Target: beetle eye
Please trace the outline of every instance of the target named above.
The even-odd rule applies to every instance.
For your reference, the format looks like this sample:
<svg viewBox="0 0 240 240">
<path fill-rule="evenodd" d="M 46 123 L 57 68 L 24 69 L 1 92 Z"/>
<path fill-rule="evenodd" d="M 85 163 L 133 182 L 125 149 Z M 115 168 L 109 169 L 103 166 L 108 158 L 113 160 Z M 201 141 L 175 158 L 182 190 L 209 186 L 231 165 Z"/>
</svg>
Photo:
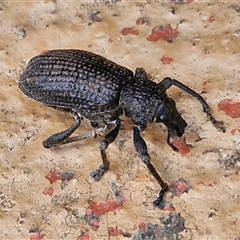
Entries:
<svg viewBox="0 0 240 240">
<path fill-rule="evenodd" d="M 168 120 L 168 117 L 165 115 L 160 115 L 159 117 L 160 121 L 163 121 L 164 122 Z"/>
</svg>

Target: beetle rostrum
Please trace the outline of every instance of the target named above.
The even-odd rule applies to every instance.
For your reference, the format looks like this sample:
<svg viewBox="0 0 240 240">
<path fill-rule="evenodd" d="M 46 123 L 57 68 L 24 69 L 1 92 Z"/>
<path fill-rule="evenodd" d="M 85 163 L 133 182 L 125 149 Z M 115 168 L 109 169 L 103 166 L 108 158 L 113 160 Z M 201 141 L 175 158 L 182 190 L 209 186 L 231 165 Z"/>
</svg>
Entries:
<svg viewBox="0 0 240 240">
<path fill-rule="evenodd" d="M 159 83 L 155 83 L 149 79 L 144 69 L 140 68 L 136 69 L 135 74 L 130 70 L 96 54 L 81 50 L 51 50 L 30 60 L 25 70 L 21 75 L 19 81 L 19 88 L 29 97 L 48 106 L 64 111 L 72 113 L 75 119 L 74 124 L 62 132 L 52 135 L 43 142 L 43 147 L 48 148 L 88 138 L 93 138 L 99 135 L 104 136 L 99 144 L 102 161 L 102 164 L 90 175 L 97 181 L 99 181 L 104 172 L 109 169 L 109 162 L 107 158 L 106 151 L 108 145 L 112 143 L 118 135 L 121 123 L 119 117 L 124 114 L 131 119 L 135 125 L 133 129 L 133 137 L 134 145 L 139 156 L 162 188 L 158 197 L 153 203 L 160 208 L 164 207 L 163 199 L 165 193 L 168 189 L 168 184 L 164 182 L 151 163 L 146 144 L 140 133 L 147 128 L 147 124 L 153 122 L 163 123 L 167 128 L 168 133 L 167 140 L 168 144 L 176 151 L 175 147 L 171 145 L 170 138 L 178 138 L 183 135 L 187 124 L 178 111 L 176 107 L 173 99 L 169 98 L 166 92 L 172 85 L 174 85 L 196 98 L 201 104 L 205 113 L 214 126 L 220 130 L 224 131 L 223 123 L 214 119 L 210 112 L 210 108 L 204 99 L 196 92 L 177 80 L 169 78 L 165 78 Z M 70 136 L 80 125 L 83 117 L 87 118 L 91 123 L 94 130 L 83 135 L 77 136 Z"/>
</svg>

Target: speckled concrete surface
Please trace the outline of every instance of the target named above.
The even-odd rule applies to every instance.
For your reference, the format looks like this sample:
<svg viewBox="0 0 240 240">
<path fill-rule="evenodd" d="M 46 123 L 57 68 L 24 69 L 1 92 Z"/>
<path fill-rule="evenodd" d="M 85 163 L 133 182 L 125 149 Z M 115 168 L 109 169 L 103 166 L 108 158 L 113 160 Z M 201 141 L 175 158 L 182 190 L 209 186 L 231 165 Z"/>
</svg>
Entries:
<svg viewBox="0 0 240 240">
<path fill-rule="evenodd" d="M 171 216 L 181 216 L 184 222 L 185 230 L 178 231 L 176 226 L 170 224 L 164 239 L 240 239 L 239 151 L 239 129 L 239 119 L 227 116 L 223 111 L 219 111 L 217 105 L 222 100 L 228 98 L 238 101 L 240 97 L 239 69 L 240 59 L 239 19 L 240 13 L 240 5 L 235 1 L 218 3 L 214 1 L 202 3 L 195 1 L 134 2 L 92 3 L 50 1 L 26 2 L 0 1 L 1 36 L 0 41 L 0 85 L 1 89 L 0 102 L 1 109 L 0 142 L 0 239 L 7 239 L 130 239 L 140 239 L 139 228 L 143 230 L 145 225 L 149 227 L 152 236 L 144 239 L 161 239 L 161 233 L 153 235 L 153 226 L 166 226 L 168 221 L 161 221 Z M 42 141 L 52 134 L 66 129 L 74 121 L 70 115 L 56 111 L 31 100 L 22 94 L 18 88 L 17 83 L 20 74 L 30 59 L 45 50 L 58 48 L 74 48 L 87 50 L 104 56 L 134 71 L 136 67 L 144 67 L 157 83 L 166 76 L 177 79 L 202 94 L 209 104 L 215 117 L 225 122 L 226 133 L 218 132 L 207 119 L 199 103 L 186 93 L 174 87 L 168 91 L 188 124 L 185 135 L 187 143 L 192 145 L 191 151 L 184 156 L 171 150 L 166 141 L 166 131 L 163 125 L 155 124 L 149 125 L 143 136 L 147 143 L 152 162 L 165 181 L 169 183 L 183 177 L 192 187 L 187 193 L 172 197 L 170 192 L 165 201 L 172 202 L 175 212 L 163 211 L 153 207 L 152 203 L 159 191 L 159 186 L 138 158 L 132 142 L 132 122 L 123 116 L 123 125 L 120 133 L 116 140 L 108 149 L 108 156 L 112 165 L 100 182 L 93 182 L 88 175 L 101 163 L 98 145 L 99 139 L 87 140 L 47 150 L 42 147 Z M 84 217 L 90 201 L 102 202 L 116 199 L 112 186 L 117 186 L 126 200 L 122 207 L 99 217 L 99 227 L 97 231 L 93 230 Z M 146 39 L 151 33 L 153 27 L 169 24 L 180 32 L 172 43 L 162 40 L 151 42 Z M 45 177 L 53 169 L 75 172 L 74 177 L 63 190 L 59 181 L 50 184 Z M 130 26 L 138 31 L 138 35 L 122 35 L 121 30 Z M 76 133 L 81 134 L 91 129 L 89 122 L 85 121 Z M 160 60 L 163 56 L 172 57 L 173 61 L 164 66 Z M 44 189 L 50 187 L 54 189 L 53 197 L 43 194 Z M 136 20 L 140 17 L 145 17 L 149 24 L 137 25 Z M 111 236 L 110 227 L 120 230 L 118 236 Z M 180 2 L 190 2 L 185 5 Z"/>
</svg>

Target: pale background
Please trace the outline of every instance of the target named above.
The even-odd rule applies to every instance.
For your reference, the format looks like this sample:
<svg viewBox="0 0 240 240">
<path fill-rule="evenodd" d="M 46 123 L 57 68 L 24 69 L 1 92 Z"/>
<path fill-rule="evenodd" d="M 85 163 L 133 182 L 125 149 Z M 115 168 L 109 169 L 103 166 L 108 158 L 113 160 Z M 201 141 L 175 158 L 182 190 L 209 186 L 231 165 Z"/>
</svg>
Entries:
<svg viewBox="0 0 240 240">
<path fill-rule="evenodd" d="M 186 229 L 177 235 L 173 234 L 172 239 L 240 239 L 240 220 L 239 131 L 233 136 L 230 131 L 239 127 L 239 119 L 233 119 L 218 110 L 217 104 L 223 99 L 230 98 L 236 101 L 240 99 L 239 87 L 240 39 L 240 3 L 231 1 L 206 1 L 183 4 L 178 1 L 167 1 L 154 3 L 154 1 L 131 2 L 123 1 L 108 3 L 101 2 L 57 1 L 0 1 L 0 24 L 1 28 L 0 47 L 0 90 L 0 120 L 0 239 L 30 239 L 32 229 L 37 229 L 44 235 L 43 239 L 76 239 L 83 232 L 88 233 L 91 239 L 129 239 L 122 236 L 109 236 L 107 228 L 112 226 L 134 235 L 138 230 L 140 222 L 160 224 L 159 218 L 166 216 L 170 213 L 154 208 L 151 204 L 158 193 L 159 186 L 141 162 L 136 153 L 132 141 L 132 122 L 124 117 L 122 130 L 116 140 L 107 150 L 112 165 L 100 182 L 93 182 L 88 175 L 100 164 L 100 156 L 98 148 L 98 139 L 84 141 L 49 150 L 43 148 L 41 142 L 52 134 L 64 130 L 72 124 L 73 119 L 68 115 L 49 108 L 31 100 L 21 93 L 17 85 L 19 75 L 32 57 L 47 49 L 68 48 L 84 49 L 104 56 L 134 71 L 136 67 L 144 67 L 156 82 L 167 76 L 177 79 L 200 93 L 204 91 L 203 84 L 208 92 L 202 94 L 209 104 L 215 117 L 225 122 L 226 133 L 218 132 L 207 119 L 199 103 L 186 93 L 174 87 L 167 91 L 177 103 L 177 107 L 188 123 L 185 136 L 188 143 L 193 145 L 192 151 L 183 157 L 178 153 L 173 152 L 166 143 L 166 132 L 164 126 L 155 124 L 149 126 L 143 135 L 147 143 L 153 164 L 165 181 L 169 183 L 182 177 L 191 184 L 192 189 L 178 197 L 172 197 L 168 192 L 166 200 L 173 203 L 175 213 L 179 213 L 185 220 Z M 97 232 L 92 230 L 83 219 L 90 199 L 99 202 L 116 199 L 110 185 L 113 181 L 127 198 L 123 207 L 115 212 L 110 212 L 100 217 L 100 226 Z M 150 42 L 146 40 L 154 26 L 169 24 L 180 32 L 172 44 L 162 40 L 156 42 Z M 52 168 L 75 172 L 75 177 L 62 191 L 59 180 L 52 184 L 44 178 Z M 122 36 L 121 31 L 124 27 L 133 27 L 139 31 L 139 35 Z M 54 199 L 42 193 L 44 189 L 51 186 L 55 189 Z M 160 60 L 162 56 L 171 56 L 174 60 L 170 65 L 163 65 Z M 84 121 L 77 133 L 81 134 L 91 129 L 88 122 Z M 146 17 L 149 21 L 148 25 L 136 25 L 136 20 L 140 17 Z M 100 22 L 93 22 L 90 17 L 99 11 Z M 116 172 L 121 174 L 120 180 L 116 180 Z M 211 16 L 215 17 L 216 21 L 208 22 Z M 26 29 L 26 35 L 22 37 L 22 29 Z M 110 37 L 114 42 L 109 42 Z"/>
</svg>

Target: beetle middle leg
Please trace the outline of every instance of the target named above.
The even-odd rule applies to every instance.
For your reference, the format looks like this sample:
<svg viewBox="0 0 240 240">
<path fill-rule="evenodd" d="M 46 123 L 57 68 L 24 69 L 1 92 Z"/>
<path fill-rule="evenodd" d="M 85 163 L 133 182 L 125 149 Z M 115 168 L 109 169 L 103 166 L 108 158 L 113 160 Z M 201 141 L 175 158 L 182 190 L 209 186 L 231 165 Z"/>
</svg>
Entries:
<svg viewBox="0 0 240 240">
<path fill-rule="evenodd" d="M 107 147 L 115 140 L 119 132 L 121 123 L 119 118 L 118 120 L 117 118 L 115 128 L 105 135 L 105 136 L 99 143 L 100 151 L 102 160 L 102 164 L 93 172 L 89 175 L 96 181 L 99 181 L 104 172 L 109 169 L 110 164 L 107 158 L 106 151 Z"/>
<path fill-rule="evenodd" d="M 98 128 L 94 130 L 86 133 L 82 135 L 70 137 L 73 132 L 80 126 L 82 118 L 79 112 L 73 112 L 74 118 L 75 116 L 75 120 L 74 124 L 64 131 L 55 134 L 51 136 L 44 141 L 43 142 L 43 146 L 46 148 L 50 148 L 61 145 L 78 141 L 85 139 L 98 137 L 97 136 L 99 135 L 104 136 L 116 127 L 116 123 L 114 121 L 110 122 L 103 127 L 102 128 Z M 64 108 L 63 111 L 67 111 Z M 98 127 L 98 125 L 94 126 Z"/>
<path fill-rule="evenodd" d="M 151 173 L 157 181 L 161 187 L 162 189 L 159 194 L 158 198 L 153 202 L 154 205 L 159 207 L 161 210 L 164 206 L 163 199 L 166 191 L 168 190 L 168 186 L 162 179 L 156 170 L 153 166 L 150 161 L 150 157 L 147 151 L 147 147 L 146 143 L 142 137 L 141 137 L 139 128 L 136 125 L 133 130 L 134 132 L 134 143 L 136 150 L 139 155 L 139 156 L 143 162 L 147 167 Z"/>
</svg>

